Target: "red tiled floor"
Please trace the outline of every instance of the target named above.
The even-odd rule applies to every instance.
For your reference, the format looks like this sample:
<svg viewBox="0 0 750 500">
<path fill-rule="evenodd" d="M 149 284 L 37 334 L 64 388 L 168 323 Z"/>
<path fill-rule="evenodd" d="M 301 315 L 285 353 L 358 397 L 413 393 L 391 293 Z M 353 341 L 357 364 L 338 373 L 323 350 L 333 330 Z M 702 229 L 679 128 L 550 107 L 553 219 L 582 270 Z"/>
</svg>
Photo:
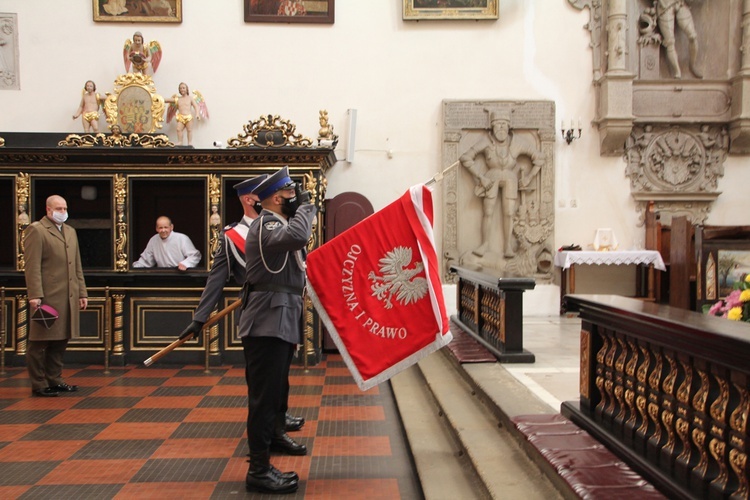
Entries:
<svg viewBox="0 0 750 500">
<path fill-rule="evenodd" d="M 168 396 L 163 397 L 153 396 L 142 398 L 133 408 L 193 408 L 198 405 L 203 398 L 203 396 L 182 396 L 177 398 Z"/>
<path fill-rule="evenodd" d="M 313 407 L 317 407 L 321 405 L 322 397 L 319 395 L 301 395 L 291 394 L 289 397 L 289 407 L 296 408 L 294 407 L 302 408 Z"/>
<path fill-rule="evenodd" d="M 143 397 L 148 396 L 154 392 L 157 388 L 156 386 L 108 386 L 106 387 L 102 387 L 90 395 L 94 397 Z"/>
<path fill-rule="evenodd" d="M 388 456 L 392 454 L 389 438 L 384 436 L 372 437 L 361 436 L 333 437 L 328 436 L 322 437 L 318 436 L 315 440 L 315 454 L 319 456 Z"/>
<path fill-rule="evenodd" d="M 69 441 L 16 441 L 0 449 L 0 462 L 54 461 L 66 460 L 81 448 L 89 442 L 85 440 L 71 440 Z M 0 471 L 2 470 L 2 466 L 0 466 Z"/>
<path fill-rule="evenodd" d="M 70 460 L 62 463 L 42 479 L 38 484 L 106 484 L 127 483 L 143 466 L 146 460 L 142 459 L 132 460 Z"/>
<path fill-rule="evenodd" d="M 7 499 L 14 499 L 19 498 L 27 491 L 33 486 L 31 485 L 24 485 L 22 486 L 0 486 L 0 498 Z"/>
<path fill-rule="evenodd" d="M 325 407 L 320 409 L 319 415 L 319 419 L 324 420 L 347 420 L 364 421 L 385 420 L 385 415 L 382 407 L 378 406 L 372 407 L 361 406 L 357 407 L 342 407 Z"/>
<path fill-rule="evenodd" d="M 379 479 L 371 480 L 360 479 L 356 480 L 310 480 L 307 486 L 305 499 L 344 499 L 351 500 L 373 500 L 386 499 L 393 500 L 403 498 L 400 494 L 397 480 Z"/>
<path fill-rule="evenodd" d="M 53 409 L 58 410 L 68 410 L 78 403 L 80 399 L 72 397 L 42 398 L 30 397 L 24 393 L 24 399 L 20 399 L 15 403 L 5 408 L 5 410 L 11 411 L 24 410 L 49 410 Z"/>
<path fill-rule="evenodd" d="M 198 482 L 186 483 L 164 482 L 148 482 L 144 483 L 127 483 L 114 498 L 117 500 L 135 499 L 142 500 L 194 500 L 210 498 L 213 491 L 216 485 L 214 482 Z"/>
<path fill-rule="evenodd" d="M 184 419 L 185 422 L 214 422 L 218 421 L 225 422 L 246 422 L 248 413 L 246 408 L 195 408 Z"/>
<path fill-rule="evenodd" d="M 127 440 L 160 439 L 168 439 L 171 434 L 176 430 L 179 424 L 174 422 L 164 423 L 118 423 L 116 422 L 111 424 L 103 431 L 97 435 L 95 439 L 100 440 Z"/>
<path fill-rule="evenodd" d="M 0 439 L 3 441 L 14 441 L 22 438 L 22 437 L 38 428 L 41 424 L 10 424 L 8 425 L 0 425 Z"/>
<path fill-rule="evenodd" d="M 313 376 L 307 375 L 295 376 L 291 375 L 289 379 L 291 385 L 302 386 L 320 386 L 324 385 L 324 376 Z"/>
<path fill-rule="evenodd" d="M 169 439 L 163 442 L 159 448 L 149 457 L 153 459 L 168 458 L 229 458 L 232 456 L 237 440 L 233 438 L 229 438 L 221 439 L 214 438 L 210 439 Z"/>
<path fill-rule="evenodd" d="M 360 395 L 364 394 L 371 395 L 379 395 L 379 390 L 377 386 L 370 389 L 364 392 L 356 385 L 328 385 L 324 386 L 323 393 L 325 395 Z"/>
<path fill-rule="evenodd" d="M 122 377 L 138 377 L 142 378 L 161 377 L 165 377 L 169 378 L 177 374 L 180 370 L 177 368 L 152 368 L 154 367 L 143 368 L 139 367 L 139 369 L 129 369 Z"/>
<path fill-rule="evenodd" d="M 168 380 L 161 386 L 166 387 L 182 387 L 189 386 L 193 387 L 204 386 L 210 386 L 212 387 L 217 385 L 221 378 L 221 377 L 206 376 L 204 377 L 175 377 Z"/>
<path fill-rule="evenodd" d="M 22 496 L 51 498 L 50 488 L 67 488 L 64 495 L 73 498 L 163 499 L 258 498 L 245 492 L 244 481 L 248 466 L 245 424 L 247 415 L 244 367 L 216 367 L 211 374 L 201 376 L 203 366 L 145 368 L 141 366 L 119 367 L 106 376 L 91 376 L 103 367 L 65 368 L 66 382 L 80 386 L 80 392 L 53 398 L 31 398 L 26 370 L 13 368 L 7 376 L 0 376 L 0 398 L 6 406 L 0 408 L 0 479 L 4 471 L 17 471 L 0 488 L 0 498 L 16 499 Z M 307 418 L 303 429 L 289 434 L 308 448 L 307 456 L 290 456 L 272 452 L 271 462 L 282 471 L 294 470 L 300 477 L 300 489 L 292 498 L 364 499 L 369 498 L 422 498 L 421 489 L 403 437 L 403 432 L 388 383 L 364 393 L 357 388 L 339 355 L 327 355 L 325 360 L 308 371 L 295 367 L 291 378 L 290 413 Z"/>
<path fill-rule="evenodd" d="M 128 409 L 99 409 L 93 413 L 91 410 L 80 410 L 72 409 L 64 412 L 52 418 L 47 423 L 51 424 L 92 423 L 108 423 L 116 421 L 128 411 Z"/>
<path fill-rule="evenodd" d="M 241 386 L 216 386 L 212 387 L 208 394 L 212 396 L 247 396 L 247 388 L 244 384 Z"/>
</svg>

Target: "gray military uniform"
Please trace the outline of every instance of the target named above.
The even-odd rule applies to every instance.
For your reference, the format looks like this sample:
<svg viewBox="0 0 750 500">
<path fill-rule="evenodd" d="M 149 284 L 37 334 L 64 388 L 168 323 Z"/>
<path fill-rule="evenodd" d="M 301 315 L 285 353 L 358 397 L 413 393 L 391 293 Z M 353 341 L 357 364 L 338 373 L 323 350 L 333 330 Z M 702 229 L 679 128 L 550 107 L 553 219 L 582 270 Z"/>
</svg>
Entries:
<svg viewBox="0 0 750 500">
<path fill-rule="evenodd" d="M 305 283 L 305 274 L 301 260 L 296 252 L 304 250 L 311 234 L 313 221 L 318 209 L 310 203 L 299 207 L 294 217 L 287 221 L 271 212 L 264 209 L 251 226 L 247 236 L 245 253 L 247 257 L 246 284 L 263 288 L 265 284 L 302 290 Z M 293 344 L 302 344 L 300 324 L 302 313 L 302 294 L 260 290 L 250 292 L 243 310 L 240 322 L 239 337 L 275 337 Z"/>
</svg>

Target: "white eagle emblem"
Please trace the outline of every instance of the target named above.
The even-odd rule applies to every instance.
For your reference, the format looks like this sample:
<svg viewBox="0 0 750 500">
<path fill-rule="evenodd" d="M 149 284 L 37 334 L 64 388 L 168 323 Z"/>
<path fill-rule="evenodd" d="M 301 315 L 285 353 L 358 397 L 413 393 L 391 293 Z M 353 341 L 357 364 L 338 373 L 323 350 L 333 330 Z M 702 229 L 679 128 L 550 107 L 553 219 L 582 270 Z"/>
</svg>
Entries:
<svg viewBox="0 0 750 500">
<path fill-rule="evenodd" d="M 374 271 L 370 272 L 368 277 L 372 282 L 372 295 L 378 299 L 385 302 L 385 308 L 390 309 L 394 307 L 391 298 L 395 295 L 396 300 L 401 304 L 406 305 L 417 301 L 426 295 L 428 288 L 427 278 L 415 276 L 424 270 L 424 265 L 417 261 L 412 269 L 407 269 L 412 259 L 412 249 L 408 247 L 396 247 L 379 260 L 381 276 L 376 275 Z"/>
</svg>

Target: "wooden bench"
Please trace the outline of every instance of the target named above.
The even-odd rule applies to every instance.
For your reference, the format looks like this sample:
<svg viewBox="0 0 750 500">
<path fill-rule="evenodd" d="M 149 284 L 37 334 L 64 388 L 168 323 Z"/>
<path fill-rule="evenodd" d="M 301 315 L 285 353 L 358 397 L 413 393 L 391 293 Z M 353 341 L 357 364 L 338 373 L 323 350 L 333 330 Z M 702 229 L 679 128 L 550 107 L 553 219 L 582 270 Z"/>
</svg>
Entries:
<svg viewBox="0 0 750 500">
<path fill-rule="evenodd" d="M 511 420 L 515 428 L 525 439 L 529 449 L 534 452 L 533 459 L 543 467 L 559 488 L 564 487 L 577 498 L 614 500 L 619 499 L 662 499 L 667 498 L 645 479 L 584 430 L 560 414 L 534 415 L 515 416 Z"/>
</svg>

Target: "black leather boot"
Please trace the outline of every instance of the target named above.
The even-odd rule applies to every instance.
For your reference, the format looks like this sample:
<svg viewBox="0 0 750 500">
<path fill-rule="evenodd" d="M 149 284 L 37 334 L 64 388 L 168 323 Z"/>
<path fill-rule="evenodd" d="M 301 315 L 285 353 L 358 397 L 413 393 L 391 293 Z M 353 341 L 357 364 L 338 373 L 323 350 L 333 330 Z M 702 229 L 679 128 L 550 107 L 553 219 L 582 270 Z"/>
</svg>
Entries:
<svg viewBox="0 0 750 500">
<path fill-rule="evenodd" d="M 298 417 L 288 414 L 290 413 L 285 413 L 285 431 L 288 432 L 297 431 L 301 429 L 304 425 L 305 421 L 304 417 Z"/>
<path fill-rule="evenodd" d="M 272 438 L 270 447 L 271 451 L 283 453 L 290 455 L 302 456 L 307 454 L 307 450 L 306 446 L 296 442 L 285 432 L 286 422 L 286 413 L 282 413 L 277 416 L 274 430 L 274 434 Z"/>
<path fill-rule="evenodd" d="M 272 439 L 270 447 L 272 451 L 284 453 L 290 455 L 302 456 L 307 454 L 307 449 L 305 445 L 295 442 L 290 436 L 284 432 L 284 433 L 275 435 Z"/>
<path fill-rule="evenodd" d="M 270 464 L 268 453 L 250 453 L 250 466 L 246 476 L 246 490 L 275 494 L 294 493 L 298 488 L 298 475 L 295 473 L 282 473 Z"/>
</svg>

